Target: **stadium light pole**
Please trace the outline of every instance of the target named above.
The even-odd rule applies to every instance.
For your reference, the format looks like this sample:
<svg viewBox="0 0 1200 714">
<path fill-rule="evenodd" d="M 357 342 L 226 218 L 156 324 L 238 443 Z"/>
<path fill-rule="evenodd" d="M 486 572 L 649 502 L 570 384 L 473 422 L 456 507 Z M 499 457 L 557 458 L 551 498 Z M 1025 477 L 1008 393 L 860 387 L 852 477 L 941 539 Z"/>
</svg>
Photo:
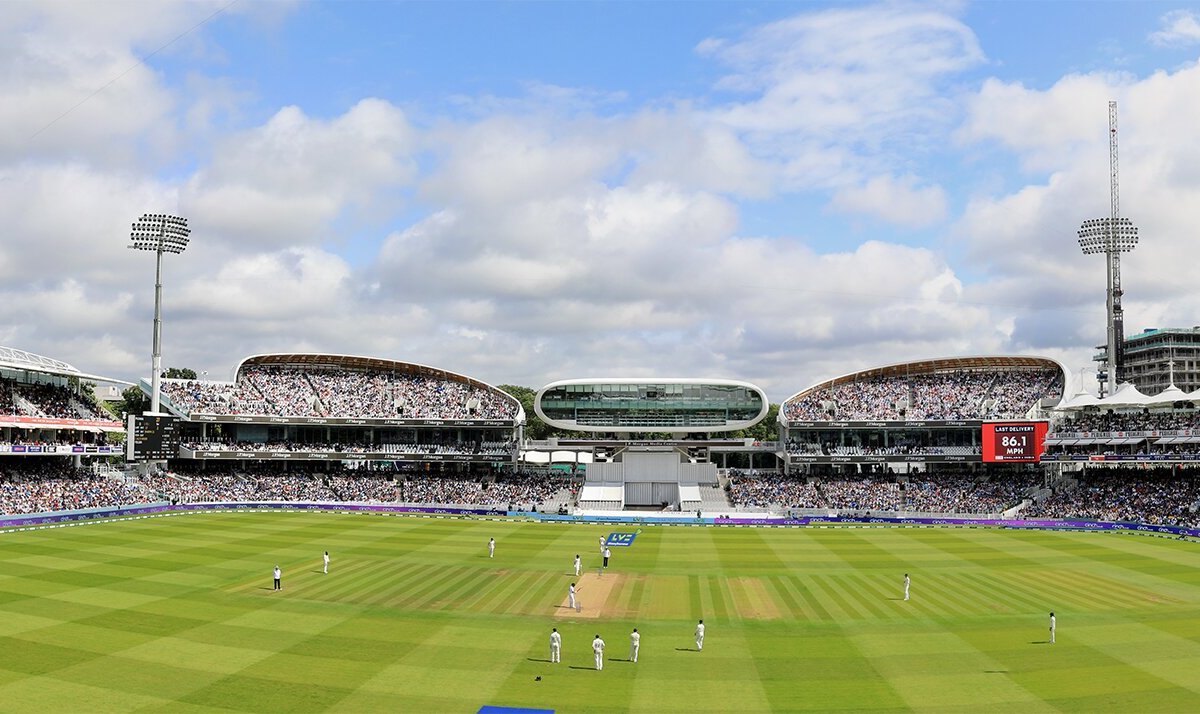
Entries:
<svg viewBox="0 0 1200 714">
<path fill-rule="evenodd" d="M 1123 365 L 1124 339 L 1121 277 L 1120 272 L 1120 253 L 1133 251 L 1138 242 L 1138 231 L 1129 219 L 1120 218 L 1117 107 L 1116 101 L 1109 101 L 1110 217 L 1084 221 L 1078 232 L 1079 244 L 1085 255 L 1104 253 L 1106 257 L 1107 279 L 1107 337 L 1106 382 L 1108 395 L 1115 393 L 1118 376 L 1117 371 Z"/>
<path fill-rule="evenodd" d="M 164 253 L 181 254 L 188 245 L 190 232 L 186 218 L 163 214 L 145 214 L 132 225 L 130 249 L 152 251 L 156 253 L 156 269 L 153 336 L 151 413 L 160 412 L 161 336 L 162 257 Z"/>
</svg>

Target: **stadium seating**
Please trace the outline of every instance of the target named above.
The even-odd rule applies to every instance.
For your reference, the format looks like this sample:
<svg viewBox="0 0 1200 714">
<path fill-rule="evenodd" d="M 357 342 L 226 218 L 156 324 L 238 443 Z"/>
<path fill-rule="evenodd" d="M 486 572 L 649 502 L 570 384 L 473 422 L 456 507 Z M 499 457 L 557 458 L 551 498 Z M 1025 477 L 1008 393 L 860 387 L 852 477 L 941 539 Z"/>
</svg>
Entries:
<svg viewBox="0 0 1200 714">
<path fill-rule="evenodd" d="M 1040 399 L 1047 396 L 1058 397 L 1062 392 L 1061 374 L 1055 370 L 961 370 L 926 374 L 872 377 L 840 384 L 829 390 L 817 390 L 806 393 L 784 403 L 783 410 L 786 419 L 793 421 L 866 420 L 946 420 L 1020 418 Z"/>
<path fill-rule="evenodd" d="M 434 419 L 513 419 L 520 404 L 502 392 L 448 379 L 365 370 L 329 369 L 305 369 L 262 365 L 249 365 L 242 369 L 237 382 L 221 382 L 194 380 L 164 380 L 161 391 L 175 408 L 187 414 L 244 415 L 292 417 L 320 417 Z"/>
</svg>

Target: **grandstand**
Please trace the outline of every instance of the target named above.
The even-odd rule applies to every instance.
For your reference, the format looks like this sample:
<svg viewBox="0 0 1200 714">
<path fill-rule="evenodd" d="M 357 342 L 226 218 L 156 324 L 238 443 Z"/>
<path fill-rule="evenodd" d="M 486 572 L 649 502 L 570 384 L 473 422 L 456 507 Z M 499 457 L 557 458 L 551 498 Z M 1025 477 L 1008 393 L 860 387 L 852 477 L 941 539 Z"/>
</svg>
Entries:
<svg viewBox="0 0 1200 714">
<path fill-rule="evenodd" d="M 814 465 L 842 465 L 857 470 L 887 469 L 889 464 L 906 464 L 905 468 L 980 463 L 985 459 L 983 424 L 993 422 L 1047 419 L 1062 397 L 1067 373 L 1062 363 L 1046 358 L 1026 356 L 980 356 L 932 359 L 893 364 L 846 374 L 814 385 L 785 400 L 780 408 L 781 447 L 778 455 L 790 471 L 811 471 Z"/>
<path fill-rule="evenodd" d="M 63 361 L 8 347 L 0 347 L 0 456 L 17 457 L 53 455 L 72 457 L 77 467 L 84 457 L 118 452 L 108 444 L 108 434 L 124 433 L 124 428 L 115 416 L 98 403 L 89 386 L 96 383 L 126 384 L 120 380 L 85 373 Z"/>
<path fill-rule="evenodd" d="M 182 420 L 183 441 L 178 458 L 202 462 L 227 461 L 325 462 L 340 465 L 384 464 L 395 469 L 419 467 L 435 473 L 515 469 L 519 426 L 525 417 L 519 401 L 496 388 L 466 376 L 414 363 L 346 355 L 289 353 L 249 356 L 236 367 L 233 381 L 197 380 L 163 380 L 162 408 Z M 143 379 L 142 389 L 149 392 L 149 382 Z"/>
<path fill-rule="evenodd" d="M 1043 461 L 1063 465 L 1102 462 L 1178 462 L 1183 463 L 1200 461 L 1200 416 L 1197 412 L 1200 394 L 1184 392 L 1173 386 L 1154 396 L 1142 395 L 1132 384 L 1125 384 L 1103 400 L 1086 394 L 1076 395 L 1058 407 L 1052 431 L 1048 436 Z"/>
</svg>

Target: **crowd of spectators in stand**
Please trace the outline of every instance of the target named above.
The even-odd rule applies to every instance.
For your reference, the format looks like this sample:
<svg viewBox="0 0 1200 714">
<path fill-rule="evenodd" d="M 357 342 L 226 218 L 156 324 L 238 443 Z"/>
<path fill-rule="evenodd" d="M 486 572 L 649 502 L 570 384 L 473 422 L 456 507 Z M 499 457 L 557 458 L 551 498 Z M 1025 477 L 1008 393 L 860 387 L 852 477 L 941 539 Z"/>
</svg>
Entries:
<svg viewBox="0 0 1200 714">
<path fill-rule="evenodd" d="M 568 486 L 560 479 L 520 474 L 515 476 L 498 478 L 493 481 L 427 477 L 406 479 L 401 485 L 400 500 L 407 503 L 424 504 L 504 505 L 537 506 L 556 499 L 563 500 L 561 492 Z"/>
<path fill-rule="evenodd" d="M 502 392 L 444 378 L 367 370 L 328 369 L 251 365 L 242 369 L 237 383 L 190 380 L 167 380 L 162 383 L 163 392 L 174 406 L 188 413 L 260 415 L 302 417 L 481 419 L 513 419 L 517 413 L 518 401 Z"/>
<path fill-rule="evenodd" d="M 114 417 L 103 410 L 88 396 L 81 395 L 64 386 L 43 383 L 26 384 L 0 377 L 0 414 L 58 419 L 75 419 L 115 421 Z"/>
<path fill-rule="evenodd" d="M 497 442 L 425 443 L 393 443 L 371 444 L 349 443 L 331 443 L 284 441 L 272 442 L 188 441 L 181 444 L 184 448 L 195 451 L 225 451 L 270 452 L 282 451 L 301 452 L 324 452 L 346 454 L 382 453 L 397 454 L 437 454 L 482 455 L 511 457 L 513 446 L 512 442 Z"/>
<path fill-rule="evenodd" d="M 1165 525 L 1200 526 L 1197 510 L 1200 505 L 1200 469 L 1185 469 L 1102 468 L 1085 470 L 1077 481 L 1069 480 L 1054 488 L 1053 494 L 1023 511 L 1022 517 L 1066 519 L 1074 518 Z"/>
<path fill-rule="evenodd" d="M 337 495 L 337 500 L 347 502 L 377 502 L 384 503 L 397 502 L 399 493 L 398 485 L 392 476 L 366 474 L 351 476 L 329 476 L 327 480 L 330 487 Z"/>
<path fill-rule="evenodd" d="M 804 477 L 789 477 L 771 473 L 748 474 L 732 469 L 727 485 L 727 494 L 732 505 L 736 508 L 759 509 L 768 509 L 776 507 L 793 508 L 821 508 L 823 501 L 814 482 Z"/>
<path fill-rule="evenodd" d="M 1188 430 L 1200 428 L 1200 412 L 1192 410 L 1179 412 L 1130 412 L 1082 413 L 1071 416 L 1056 425 L 1055 432 L 1095 432 Z"/>
<path fill-rule="evenodd" d="M 931 374 L 884 376 L 843 383 L 827 390 L 814 391 L 783 404 L 784 416 L 789 420 L 939 420 L 1017 418 L 1022 416 L 1041 398 L 1062 396 L 1062 376 L 1055 370 L 961 370 Z"/>
<path fill-rule="evenodd" d="M 1200 458 L 1200 437 L 1189 435 L 1176 436 L 1173 432 L 1200 430 L 1200 415 L 1195 410 L 1163 412 L 1142 411 L 1091 413 L 1075 413 L 1055 425 L 1045 449 L 1050 456 L 1072 455 L 1116 457 L 1152 460 L 1195 460 Z M 1088 435 L 1079 440 L 1062 443 L 1054 441 L 1054 437 L 1070 438 L 1080 432 Z M 1129 436 L 1131 432 L 1161 432 L 1153 436 Z"/>
<path fill-rule="evenodd" d="M 86 471 L 75 469 L 67 459 L 49 458 L 39 459 L 21 458 L 11 463 L 0 464 L 0 512 L 7 514 L 21 514 L 93 508 L 150 502 L 157 499 L 139 484 L 94 475 Z"/>
<path fill-rule="evenodd" d="M 732 504 L 739 508 L 821 509 L 883 512 L 998 513 L 1021 503 L 1026 493 L 1040 483 L 1040 476 L 1007 476 L 990 481 L 982 481 L 973 475 L 963 474 L 888 476 L 875 475 L 840 478 L 791 477 L 771 473 L 748 477 L 737 472 L 729 479 L 728 492 Z"/>
</svg>

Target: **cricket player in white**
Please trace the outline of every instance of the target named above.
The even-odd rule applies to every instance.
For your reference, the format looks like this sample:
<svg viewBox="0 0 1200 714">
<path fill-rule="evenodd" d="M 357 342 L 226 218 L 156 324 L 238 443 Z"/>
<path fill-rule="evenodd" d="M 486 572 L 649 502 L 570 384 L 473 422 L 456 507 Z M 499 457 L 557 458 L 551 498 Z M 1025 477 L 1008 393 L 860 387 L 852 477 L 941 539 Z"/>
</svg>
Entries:
<svg viewBox="0 0 1200 714">
<path fill-rule="evenodd" d="M 576 554 L 574 561 L 574 568 L 575 576 L 578 577 L 581 575 L 581 559 L 579 554 Z"/>
<path fill-rule="evenodd" d="M 702 618 L 698 623 L 695 633 L 697 650 L 702 652 L 705 632 L 705 628 Z"/>
<path fill-rule="evenodd" d="M 1049 629 L 1049 644 L 1055 644 L 1056 626 L 1056 620 L 1054 612 L 1050 612 Z"/>
<path fill-rule="evenodd" d="M 634 663 L 638 662 L 638 655 L 640 644 L 640 635 L 638 632 L 637 628 L 634 628 L 631 634 L 631 640 L 630 661 Z"/>
<path fill-rule="evenodd" d="M 494 538 L 490 538 L 488 546 L 489 558 L 494 558 L 495 543 Z"/>
<path fill-rule="evenodd" d="M 550 638 L 550 657 L 551 663 L 560 663 L 561 639 L 561 635 L 558 633 L 556 628 L 553 628 Z"/>
<path fill-rule="evenodd" d="M 329 569 L 330 557 L 328 551 L 325 551 L 323 555 L 323 571 L 326 575 Z"/>
<path fill-rule="evenodd" d="M 603 658 L 605 643 L 597 633 L 592 643 L 595 660 L 595 667 L 598 671 L 603 669 Z"/>
<path fill-rule="evenodd" d="M 274 582 L 273 587 L 274 590 L 281 590 L 281 570 L 277 564 L 273 570 L 273 578 Z"/>
<path fill-rule="evenodd" d="M 602 535 L 599 539 L 599 553 L 602 557 L 604 552 L 605 546 L 605 539 Z"/>
<path fill-rule="evenodd" d="M 907 601 L 910 599 L 910 579 L 909 575 L 905 572 L 904 579 L 904 600 Z"/>
<path fill-rule="evenodd" d="M 569 607 L 572 609 L 576 609 L 576 588 L 575 583 L 571 583 L 569 589 Z"/>
</svg>

